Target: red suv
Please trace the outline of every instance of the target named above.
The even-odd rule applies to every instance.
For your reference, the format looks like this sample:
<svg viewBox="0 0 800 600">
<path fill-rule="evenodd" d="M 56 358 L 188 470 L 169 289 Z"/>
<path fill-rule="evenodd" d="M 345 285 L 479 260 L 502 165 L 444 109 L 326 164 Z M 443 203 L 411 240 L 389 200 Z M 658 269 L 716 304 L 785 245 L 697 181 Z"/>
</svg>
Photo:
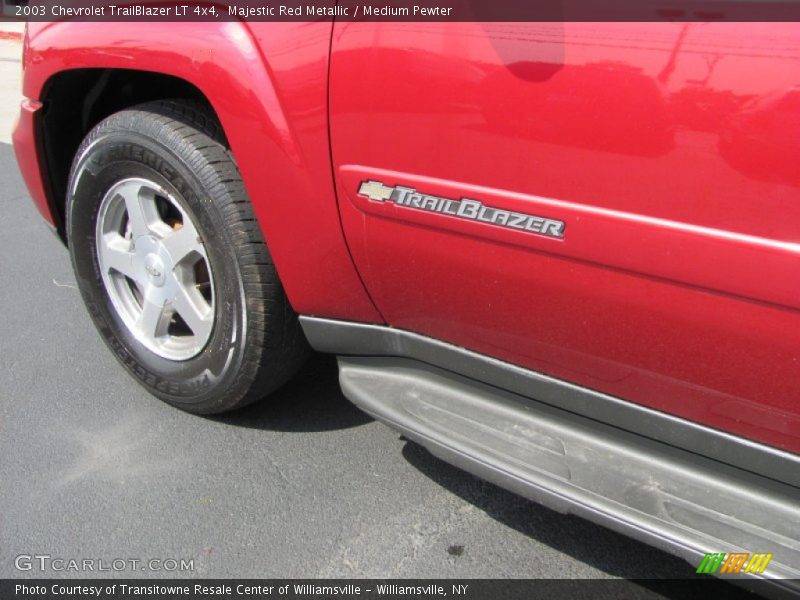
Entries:
<svg viewBox="0 0 800 600">
<path fill-rule="evenodd" d="M 179 408 L 202 415 L 234 409 L 269 394 L 293 375 L 311 348 L 338 355 L 342 390 L 355 404 L 452 463 L 558 510 L 578 514 L 675 553 L 698 566 L 708 553 L 769 556 L 767 564 L 718 565 L 718 571 L 772 578 L 800 578 L 800 30 L 795 23 L 399 23 L 320 20 L 312 22 L 85 23 L 31 24 L 24 42 L 24 100 L 15 138 L 16 155 L 35 204 L 69 248 L 81 294 L 101 336 L 122 365 L 152 393 Z"/>
</svg>

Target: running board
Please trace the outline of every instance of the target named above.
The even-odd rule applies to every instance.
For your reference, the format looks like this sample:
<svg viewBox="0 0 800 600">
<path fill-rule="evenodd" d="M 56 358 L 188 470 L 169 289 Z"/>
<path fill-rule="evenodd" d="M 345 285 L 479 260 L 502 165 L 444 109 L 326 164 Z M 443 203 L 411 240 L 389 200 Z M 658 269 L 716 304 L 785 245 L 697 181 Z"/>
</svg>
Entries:
<svg viewBox="0 0 800 600">
<path fill-rule="evenodd" d="M 411 359 L 382 357 L 339 357 L 340 381 L 344 394 L 361 409 L 429 449 L 433 454 L 467 471 L 560 512 L 578 515 L 675 554 L 697 567 L 707 552 L 771 553 L 773 557 L 764 574 L 750 576 L 769 580 L 784 592 L 800 592 L 800 505 L 797 489 L 639 435 Z M 740 582 L 744 574 L 730 576 Z"/>
</svg>

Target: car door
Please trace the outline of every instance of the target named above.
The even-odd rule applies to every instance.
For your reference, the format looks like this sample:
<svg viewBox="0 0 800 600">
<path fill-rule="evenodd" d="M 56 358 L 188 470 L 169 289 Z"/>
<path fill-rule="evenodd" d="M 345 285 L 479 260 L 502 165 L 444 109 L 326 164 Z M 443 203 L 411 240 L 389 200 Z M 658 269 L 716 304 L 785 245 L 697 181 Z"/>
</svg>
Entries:
<svg viewBox="0 0 800 600">
<path fill-rule="evenodd" d="M 376 305 L 389 325 L 417 332 L 630 401 L 796 452 L 800 449 L 800 406 L 796 384 L 800 370 L 800 177 L 794 163 L 799 151 L 800 31 L 791 23 L 339 23 L 333 29 L 329 112 L 335 180 L 344 230 L 355 264 Z"/>
</svg>

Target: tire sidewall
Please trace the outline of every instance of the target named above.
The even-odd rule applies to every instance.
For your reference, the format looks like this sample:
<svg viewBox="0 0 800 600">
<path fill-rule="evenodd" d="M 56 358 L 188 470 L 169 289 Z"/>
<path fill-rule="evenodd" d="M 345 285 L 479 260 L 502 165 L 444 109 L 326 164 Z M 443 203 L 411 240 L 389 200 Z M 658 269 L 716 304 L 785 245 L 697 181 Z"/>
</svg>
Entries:
<svg viewBox="0 0 800 600">
<path fill-rule="evenodd" d="M 71 173 L 67 206 L 67 228 L 73 265 L 81 294 L 92 318 L 104 341 L 127 370 L 155 395 L 189 410 L 195 405 L 204 405 L 203 413 L 208 411 L 208 404 L 230 386 L 238 373 L 244 353 L 247 318 L 241 274 L 233 243 L 223 225 L 224 220 L 213 201 L 212 190 L 215 181 L 202 181 L 190 167 L 193 156 L 188 148 L 170 148 L 171 139 L 161 140 L 156 137 L 126 130 L 101 132 L 95 136 L 90 135 L 79 150 Z M 173 361 L 159 357 L 139 342 L 119 317 L 105 289 L 97 255 L 96 224 L 101 201 L 112 186 L 123 179 L 137 176 L 152 180 L 170 193 L 186 212 L 202 237 L 213 279 L 215 321 L 211 336 L 202 352 L 189 360 Z"/>
</svg>

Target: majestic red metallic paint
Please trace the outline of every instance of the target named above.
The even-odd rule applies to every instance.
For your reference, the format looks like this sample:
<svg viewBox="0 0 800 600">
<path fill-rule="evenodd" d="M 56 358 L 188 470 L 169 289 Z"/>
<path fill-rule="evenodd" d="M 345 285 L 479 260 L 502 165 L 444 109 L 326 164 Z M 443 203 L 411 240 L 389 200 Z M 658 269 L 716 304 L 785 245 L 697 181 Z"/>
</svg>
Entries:
<svg viewBox="0 0 800 600">
<path fill-rule="evenodd" d="M 800 452 L 800 404 L 796 382 L 800 374 L 800 134 L 800 31 L 795 24 L 691 23 L 317 23 L 171 23 L 169 36 L 152 24 L 72 23 L 33 27 L 26 59 L 25 96 L 37 101 L 51 76 L 72 68 L 125 68 L 164 73 L 189 81 L 207 96 L 226 130 L 291 302 L 302 313 L 392 325 L 432 336 L 551 375 L 794 452 Z M 490 205 L 565 220 L 567 234 L 562 241 L 372 202 L 357 195 L 359 181 L 369 178 L 454 198 L 469 196 Z M 49 210 L 37 159 L 33 110 L 25 106 L 15 138 L 19 162 L 37 206 L 48 219 Z"/>
<path fill-rule="evenodd" d="M 439 338 L 638 403 L 796 452 L 800 451 L 800 237 L 800 183 L 795 161 L 800 154 L 800 31 L 795 24 L 585 23 L 378 24 L 336 23 L 331 68 L 331 130 L 340 206 L 353 257 L 377 306 L 391 325 Z M 493 206 L 566 221 L 566 236 L 559 240 L 371 201 L 358 195 L 358 184 L 368 178 L 452 198 L 469 197 Z"/>
<path fill-rule="evenodd" d="M 25 98 L 21 104 L 19 116 L 14 130 L 13 139 L 17 161 L 22 175 L 35 206 L 45 220 L 52 226 L 56 226 L 56 221 L 48 195 L 45 191 L 42 167 L 35 134 L 35 121 L 42 104 Z"/>
<path fill-rule="evenodd" d="M 25 59 L 24 96 L 38 100 L 48 79 L 61 71 L 78 68 L 116 68 L 156 72 L 174 76 L 193 84 L 207 97 L 222 122 L 288 296 L 296 311 L 359 321 L 382 322 L 353 267 L 342 233 L 332 183 L 326 114 L 327 75 L 331 22 L 322 21 L 313 23 L 169 23 L 170 35 L 164 35 L 165 27 L 144 23 L 96 23 L 62 22 L 51 25 L 30 24 L 30 44 Z M 24 113 L 17 136 L 18 159 L 39 208 L 46 206 L 39 190 L 42 181 L 33 153 L 26 150 L 33 142 L 29 119 Z"/>
</svg>

